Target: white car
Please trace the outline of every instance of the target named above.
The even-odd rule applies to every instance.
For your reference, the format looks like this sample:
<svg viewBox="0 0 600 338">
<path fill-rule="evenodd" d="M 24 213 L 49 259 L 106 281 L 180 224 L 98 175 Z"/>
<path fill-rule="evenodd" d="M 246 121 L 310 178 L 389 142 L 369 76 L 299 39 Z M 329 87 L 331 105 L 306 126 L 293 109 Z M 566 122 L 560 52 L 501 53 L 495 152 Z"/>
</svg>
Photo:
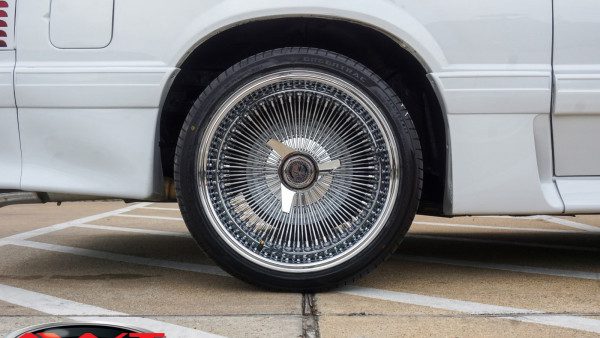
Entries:
<svg viewBox="0 0 600 338">
<path fill-rule="evenodd" d="M 438 215 L 599 213 L 600 209 L 600 2 L 596 0 L 490 0 L 486 1 L 356 0 L 172 0 L 0 0 L 0 188 L 5 192 L 1 204 L 74 200 L 102 197 L 152 201 L 169 200 L 176 197 L 190 232 L 209 255 L 230 274 L 265 287 L 289 290 L 321 290 L 350 282 L 370 271 L 395 250 L 417 212 Z"/>
</svg>

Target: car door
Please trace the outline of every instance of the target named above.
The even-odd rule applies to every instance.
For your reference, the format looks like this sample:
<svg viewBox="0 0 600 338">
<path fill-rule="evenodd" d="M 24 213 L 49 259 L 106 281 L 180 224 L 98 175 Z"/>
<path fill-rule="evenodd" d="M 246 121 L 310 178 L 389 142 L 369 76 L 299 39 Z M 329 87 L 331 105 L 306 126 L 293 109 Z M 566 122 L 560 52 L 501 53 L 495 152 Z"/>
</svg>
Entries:
<svg viewBox="0 0 600 338">
<path fill-rule="evenodd" d="M 13 83 L 13 76 L 15 64 L 14 28 L 15 6 L 15 0 L 0 1 L 0 187 L 7 189 L 20 189 L 21 161 L 21 156 L 17 113 L 15 102 Z"/>
<path fill-rule="evenodd" d="M 581 176 L 600 175 L 600 0 L 554 0 L 554 55 L 553 62 L 555 81 L 555 95 L 553 115 L 553 127 L 555 162 L 555 172 L 557 176 Z"/>
</svg>

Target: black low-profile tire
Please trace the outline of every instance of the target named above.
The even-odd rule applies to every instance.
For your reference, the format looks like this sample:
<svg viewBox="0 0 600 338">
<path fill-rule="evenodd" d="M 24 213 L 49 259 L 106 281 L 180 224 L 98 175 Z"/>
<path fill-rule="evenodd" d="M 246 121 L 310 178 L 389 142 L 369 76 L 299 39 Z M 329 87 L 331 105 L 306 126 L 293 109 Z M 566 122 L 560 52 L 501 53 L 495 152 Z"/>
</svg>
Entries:
<svg viewBox="0 0 600 338">
<path fill-rule="evenodd" d="M 192 107 L 181 130 L 175 157 L 175 178 L 179 205 L 188 228 L 195 239 L 210 257 L 227 272 L 247 282 L 271 289 L 302 291 L 320 291 L 353 282 L 373 269 L 395 250 L 411 224 L 417 209 L 422 183 L 422 157 L 417 133 L 406 109 L 389 85 L 363 65 L 339 54 L 316 48 L 292 47 L 266 51 L 243 60 L 225 71 L 204 90 Z"/>
</svg>

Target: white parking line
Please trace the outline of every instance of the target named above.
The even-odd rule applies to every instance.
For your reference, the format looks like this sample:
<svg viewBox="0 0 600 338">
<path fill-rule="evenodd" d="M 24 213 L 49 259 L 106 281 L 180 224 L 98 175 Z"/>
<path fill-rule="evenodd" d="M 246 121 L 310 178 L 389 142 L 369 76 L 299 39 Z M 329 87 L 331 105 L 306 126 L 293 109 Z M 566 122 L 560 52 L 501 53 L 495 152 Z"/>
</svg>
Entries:
<svg viewBox="0 0 600 338">
<path fill-rule="evenodd" d="M 116 214 L 118 215 L 113 215 L 116 216 L 121 217 L 140 218 L 151 219 L 164 220 L 168 220 L 183 221 L 183 218 L 179 217 L 175 217 L 155 216 L 146 215 L 126 214 Z"/>
<path fill-rule="evenodd" d="M 564 219 L 558 217 L 543 215 L 536 215 L 535 218 L 557 224 L 585 231 L 592 232 L 600 233 L 600 227 L 590 225 L 577 222 Z"/>
<path fill-rule="evenodd" d="M 473 243 L 492 244 L 527 247 L 544 248 L 564 250 L 577 251 L 600 252 L 600 248 L 594 247 L 587 247 L 563 245 L 548 244 L 533 242 L 524 242 L 505 240 L 494 240 L 471 238 L 464 237 L 446 236 L 423 235 L 413 234 L 408 234 L 406 238 L 426 239 L 446 241 L 451 241 Z"/>
<path fill-rule="evenodd" d="M 535 216 L 519 216 L 501 215 L 480 215 L 476 216 L 472 216 L 472 217 L 483 218 L 496 218 L 515 219 L 536 219 Z"/>
<path fill-rule="evenodd" d="M 432 257 L 415 256 L 411 255 L 397 254 L 393 256 L 400 259 L 414 262 L 429 263 L 476 268 L 497 270 L 544 275 L 592 280 L 600 280 L 600 273 L 583 271 L 568 270 L 516 265 L 481 262 L 461 260 Z"/>
<path fill-rule="evenodd" d="M 134 204 L 126 207 L 110 211 L 81 218 L 66 222 L 44 227 L 2 238 L 0 238 L 0 246 L 6 245 L 5 243 L 15 240 L 25 240 L 53 232 L 65 229 L 75 225 L 98 220 L 107 217 L 114 216 L 121 213 L 130 211 L 150 205 L 152 203 L 143 202 Z"/>
<path fill-rule="evenodd" d="M 339 292 L 352 295 L 407 304 L 417 305 L 446 310 L 478 315 L 500 316 L 498 318 L 509 319 L 519 321 L 553 326 L 597 333 L 600 333 L 600 320 L 591 319 L 579 316 L 547 314 L 542 312 L 526 309 L 485 304 L 481 303 L 415 294 L 360 287 L 349 286 L 339 290 Z"/>
<path fill-rule="evenodd" d="M 157 235 L 177 237 L 192 238 L 189 232 L 179 232 L 158 230 L 154 230 L 138 228 L 124 227 L 103 225 L 87 224 L 73 224 L 72 226 L 76 227 L 92 229 L 99 230 L 103 230 L 123 232 L 138 233 L 152 235 Z"/>
<path fill-rule="evenodd" d="M 115 210 L 98 214 L 93 215 L 77 219 L 69 222 L 70 223 L 86 223 L 98 220 L 107 217 L 118 215 L 122 213 L 127 212 L 147 206 L 153 204 L 149 202 L 140 202 L 129 206 Z"/>
<path fill-rule="evenodd" d="M 578 231 L 565 230 L 557 229 L 548 229 L 516 227 L 489 226 L 487 225 L 466 224 L 444 223 L 436 222 L 414 221 L 413 224 L 424 225 L 436 226 L 449 227 L 474 228 L 481 229 L 488 229 L 508 231 L 535 232 L 561 233 L 583 233 Z"/>
<path fill-rule="evenodd" d="M 180 209 L 178 208 L 159 207 L 157 207 L 149 206 L 147 207 L 143 207 L 142 209 L 158 210 L 173 211 L 180 211 Z"/>
<path fill-rule="evenodd" d="M 11 241 L 7 244 L 25 247 L 81 256 L 135 264 L 149 266 L 173 269 L 213 275 L 229 277 L 230 275 L 225 272 L 217 266 L 172 261 L 134 256 L 81 248 L 45 243 L 30 241 Z"/>
<path fill-rule="evenodd" d="M 14 240 L 24 240 L 57 231 L 65 229 L 74 225 L 67 222 L 66 223 L 62 223 L 44 227 L 25 232 L 5 237 L 0 239 L 0 246 L 5 245 L 6 242 Z"/>
<path fill-rule="evenodd" d="M 168 337 L 220 337 L 220 336 L 202 331 L 173 324 L 142 317 L 131 317 L 127 314 L 90 305 L 80 303 L 36 292 L 1 284 L 0 285 L 0 300 L 22 307 L 33 309 L 40 312 L 56 316 L 64 316 L 76 321 L 99 321 L 138 327 L 152 331 L 164 333 Z"/>
<path fill-rule="evenodd" d="M 487 215 L 485 216 L 478 216 L 476 217 L 497 218 L 515 219 L 536 220 L 541 220 L 573 228 L 585 231 L 592 232 L 600 232 L 600 227 L 573 221 L 564 219 L 558 217 L 546 215 L 519 216 L 512 216 L 500 215 L 496 216 L 492 215 Z"/>
</svg>

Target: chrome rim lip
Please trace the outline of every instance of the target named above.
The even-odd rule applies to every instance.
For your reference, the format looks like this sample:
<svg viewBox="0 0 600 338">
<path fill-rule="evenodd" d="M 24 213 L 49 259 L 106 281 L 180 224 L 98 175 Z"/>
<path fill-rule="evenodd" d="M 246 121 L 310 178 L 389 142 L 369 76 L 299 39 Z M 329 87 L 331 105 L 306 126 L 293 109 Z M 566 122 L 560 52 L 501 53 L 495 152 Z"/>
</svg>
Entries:
<svg viewBox="0 0 600 338">
<path fill-rule="evenodd" d="M 256 79 L 243 86 L 227 98 L 225 102 L 221 104 L 211 119 L 202 137 L 201 146 L 197 153 L 198 191 L 203 209 L 209 211 L 207 214 L 213 227 L 227 244 L 240 255 L 251 262 L 269 269 L 290 273 L 305 273 L 325 270 L 343 263 L 361 252 L 373 241 L 390 216 L 398 194 L 399 178 L 399 159 L 396 139 L 384 115 L 374 102 L 360 90 L 346 81 L 328 73 L 300 68 L 294 68 L 269 74 Z M 364 236 L 345 251 L 333 257 L 318 261 L 298 264 L 275 261 L 262 256 L 250 250 L 237 241 L 229 231 L 225 228 L 208 196 L 208 183 L 203 169 L 207 167 L 209 145 L 218 127 L 229 111 L 248 95 L 261 88 L 277 82 L 297 79 L 320 82 L 333 86 L 343 91 L 363 106 L 376 123 L 385 140 L 390 164 L 389 191 L 385 204 L 374 223 Z"/>
</svg>

